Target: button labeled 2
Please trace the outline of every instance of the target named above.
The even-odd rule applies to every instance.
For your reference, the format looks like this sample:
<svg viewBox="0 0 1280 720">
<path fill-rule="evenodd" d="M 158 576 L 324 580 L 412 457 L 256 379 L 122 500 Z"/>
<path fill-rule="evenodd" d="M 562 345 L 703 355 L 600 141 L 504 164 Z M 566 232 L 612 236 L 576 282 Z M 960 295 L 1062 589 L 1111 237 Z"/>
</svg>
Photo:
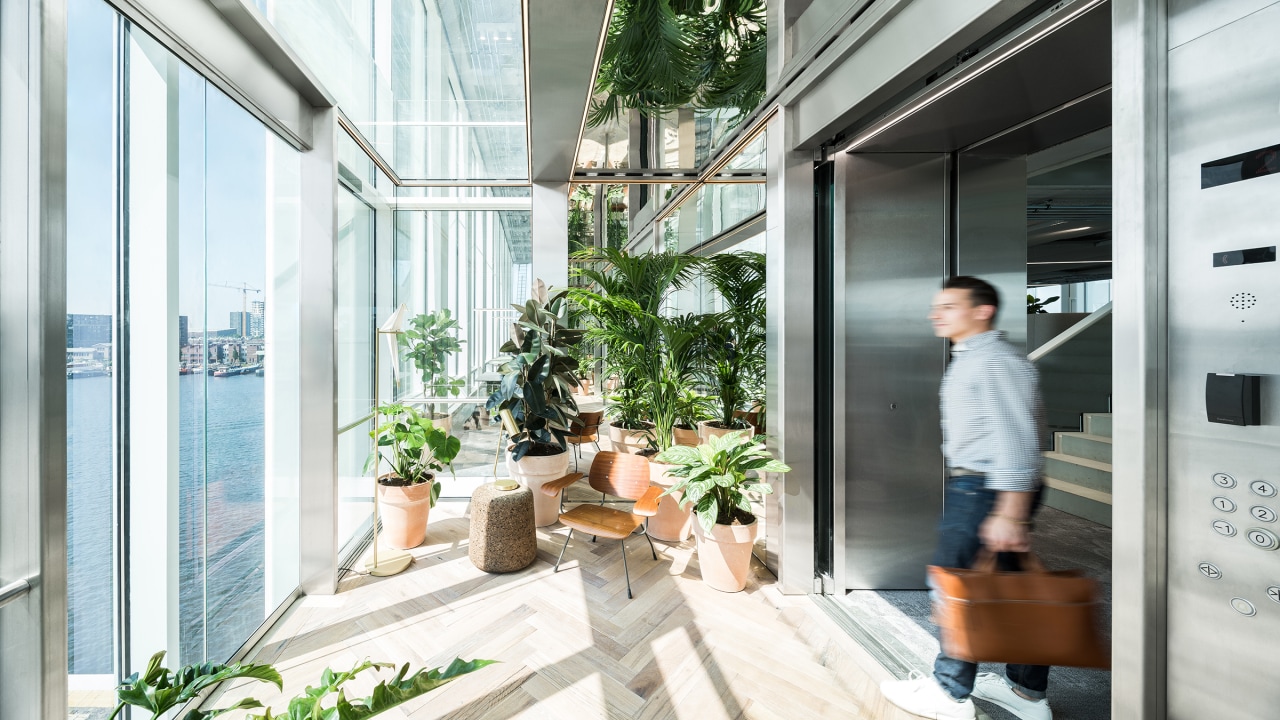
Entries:
<svg viewBox="0 0 1280 720">
<path fill-rule="evenodd" d="M 1264 506 L 1253 506 L 1250 510 L 1251 515 L 1258 520 L 1265 522 L 1274 522 L 1276 519 L 1276 512 L 1271 508 Z"/>
</svg>

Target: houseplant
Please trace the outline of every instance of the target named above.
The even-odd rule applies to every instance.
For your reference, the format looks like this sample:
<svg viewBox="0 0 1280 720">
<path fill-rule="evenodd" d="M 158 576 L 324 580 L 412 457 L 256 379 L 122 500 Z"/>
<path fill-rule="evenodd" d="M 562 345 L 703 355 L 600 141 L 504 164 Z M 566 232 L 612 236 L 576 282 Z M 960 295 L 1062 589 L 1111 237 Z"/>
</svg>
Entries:
<svg viewBox="0 0 1280 720">
<path fill-rule="evenodd" d="M 399 335 L 399 342 L 406 358 L 413 362 L 421 376 L 424 396 L 433 397 L 458 396 L 465 383 L 462 377 L 451 378 L 447 373 L 447 364 L 450 356 L 460 352 L 463 341 L 458 339 L 459 324 L 451 315 L 451 311 L 446 308 L 431 313 L 421 314 L 409 320 L 409 327 Z M 427 406 L 428 415 L 437 422 L 449 416 L 446 414 L 437 414 L 432 404 Z M 446 423 L 444 429 L 447 434 L 451 430 Z"/>
<path fill-rule="evenodd" d="M 324 671 L 320 683 L 290 700 L 287 710 L 277 713 L 249 714 L 250 720 L 270 720 L 274 718 L 324 718 L 328 720 L 357 720 L 374 716 L 433 690 L 450 681 L 496 662 L 491 660 L 474 660 L 466 662 L 456 658 L 448 667 L 429 670 L 423 669 L 409 676 L 406 663 L 392 679 L 379 682 L 369 697 L 348 701 L 342 686 L 365 670 L 393 668 L 393 664 L 364 661 L 345 672 Z M 117 689 L 118 705 L 107 720 L 114 720 L 127 705 L 152 713 L 151 720 L 158 720 L 195 699 L 208 688 L 229 679 L 248 678 L 271 683 L 282 690 L 283 682 L 279 672 L 270 664 L 239 664 L 227 665 L 208 663 L 186 665 L 173 672 L 162 666 L 165 651 L 152 655 L 145 672 L 131 674 Z M 182 720 L 205 720 L 233 710 L 263 708 L 262 702 L 250 697 L 241 699 L 231 706 L 212 710 L 192 709 L 182 716 Z M 323 707 L 324 700 L 337 692 L 338 696 L 331 707 Z"/>
<path fill-rule="evenodd" d="M 771 494 L 773 488 L 762 478 L 749 478 L 747 473 L 788 472 L 791 468 L 772 457 L 768 450 L 743 432 L 732 432 L 726 435 L 714 437 L 698 447 L 675 446 L 660 454 L 657 459 L 675 466 L 668 472 L 678 479 L 664 494 L 683 493 L 682 503 L 692 506 L 696 519 L 693 532 L 697 538 L 699 560 L 704 581 L 713 588 L 727 592 L 736 592 L 744 589 L 750 564 L 751 548 L 759 531 L 747 493 Z"/>
<path fill-rule="evenodd" d="M 387 420 L 370 433 L 375 439 L 375 449 L 366 462 L 365 472 L 376 472 L 385 459 L 390 471 L 377 477 L 377 485 L 382 512 L 383 536 L 390 547 L 401 549 L 416 547 L 424 541 L 430 508 L 434 506 L 440 492 L 440 486 L 434 476 L 449 465 L 461 449 L 460 439 L 449 435 L 411 407 L 399 404 L 380 406 L 379 413 Z"/>
<path fill-rule="evenodd" d="M 652 425 L 649 431 L 649 447 L 645 452 L 659 454 L 676 444 L 675 429 L 688 394 L 693 390 L 701 336 L 706 332 L 705 316 L 689 315 L 657 318 L 662 340 L 654 350 L 655 377 L 645 380 L 645 395 L 649 406 Z M 680 503 L 680 493 L 674 493 L 661 498 L 657 513 L 647 521 L 648 532 L 653 538 L 680 543 L 687 539 L 691 528 L 690 509 Z M 676 479 L 668 474 L 670 466 L 653 457 L 650 466 L 652 483 L 668 488 Z"/>
<path fill-rule="evenodd" d="M 540 490 L 542 483 L 564 477 L 570 458 L 565 437 L 577 417 L 577 406 L 571 390 L 579 384 L 578 363 L 568 352 L 583 339 L 583 331 L 568 327 L 566 290 L 550 296 L 541 279 L 534 283 L 532 297 L 523 305 L 513 305 L 522 314 L 512 326 L 511 338 L 500 350 L 513 356 L 501 369 L 503 380 L 485 404 L 489 411 L 500 415 L 509 436 L 508 468 L 514 478 L 531 489 L 535 504 L 535 525 L 548 525 L 558 520 L 559 498 L 545 495 Z"/>
<path fill-rule="evenodd" d="M 718 254 L 708 260 L 705 276 L 722 300 L 724 308 L 705 335 L 705 356 L 704 377 L 714 389 L 719 405 L 717 416 L 700 427 L 704 442 L 711 434 L 723 434 L 732 430 L 752 430 L 752 425 L 736 414 L 762 401 L 765 371 L 766 269 L 764 254 L 751 252 Z"/>
<path fill-rule="evenodd" d="M 680 397 L 677 404 L 676 423 L 673 428 L 673 439 L 676 445 L 697 446 L 700 441 L 698 431 L 699 423 L 712 419 L 717 406 L 715 397 L 704 395 L 689 387 Z"/>
</svg>

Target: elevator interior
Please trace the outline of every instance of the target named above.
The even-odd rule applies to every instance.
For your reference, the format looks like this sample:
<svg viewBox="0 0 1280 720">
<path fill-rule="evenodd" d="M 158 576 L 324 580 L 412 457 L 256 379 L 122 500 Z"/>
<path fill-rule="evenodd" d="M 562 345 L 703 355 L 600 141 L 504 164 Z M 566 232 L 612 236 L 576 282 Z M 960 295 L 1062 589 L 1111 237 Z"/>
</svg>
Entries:
<svg viewBox="0 0 1280 720">
<path fill-rule="evenodd" d="M 1112 275 L 1110 7 L 1106 2 L 1082 2 L 1043 17 L 994 42 L 893 109 L 849 134 L 850 140 L 833 158 L 834 377 L 835 399 L 832 581 L 852 617 L 878 639 L 877 655 L 896 671 L 926 670 L 934 652 L 922 574 L 934 548 L 936 520 L 942 508 L 944 474 L 938 411 L 938 387 L 950 353 L 946 342 L 934 337 L 925 314 L 943 278 L 954 274 L 977 275 L 996 285 L 1003 299 L 997 327 L 1013 342 L 1029 349 L 1040 370 L 1050 430 L 1069 432 L 1087 461 L 1062 460 L 1051 483 L 1037 533 L 1037 549 L 1050 565 L 1084 567 L 1106 583 L 1110 576 L 1109 435 L 1111 336 L 1106 298 L 1071 315 L 1029 316 L 1023 300 L 1037 286 L 1067 287 L 1053 294 L 1083 295 L 1082 288 L 1105 293 Z M 1050 680 L 1085 717 L 1108 717 L 1109 675 L 1099 671 L 1067 671 Z"/>
</svg>

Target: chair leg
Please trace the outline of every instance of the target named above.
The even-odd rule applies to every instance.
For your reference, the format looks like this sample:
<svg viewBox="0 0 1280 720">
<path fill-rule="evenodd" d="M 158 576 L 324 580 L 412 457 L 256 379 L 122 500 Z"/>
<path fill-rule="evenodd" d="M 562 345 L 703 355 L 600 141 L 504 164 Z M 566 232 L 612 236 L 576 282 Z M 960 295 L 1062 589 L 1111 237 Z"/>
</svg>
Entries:
<svg viewBox="0 0 1280 720">
<path fill-rule="evenodd" d="M 554 567 L 553 572 L 558 572 L 558 567 L 562 559 L 570 539 L 572 535 L 573 530 L 571 527 L 567 536 L 563 547 L 558 557 Z"/>
<path fill-rule="evenodd" d="M 620 540 L 622 548 L 622 557 L 624 568 L 624 575 L 626 578 L 627 590 L 628 598 L 631 599 L 633 598 L 631 587 L 629 581 L 629 571 L 627 567 L 625 543 L 625 538 Z"/>
<path fill-rule="evenodd" d="M 652 557 L 656 562 L 656 550 L 655 550 L 650 537 L 647 532 L 647 527 L 644 527 L 642 533 L 650 545 Z"/>
</svg>

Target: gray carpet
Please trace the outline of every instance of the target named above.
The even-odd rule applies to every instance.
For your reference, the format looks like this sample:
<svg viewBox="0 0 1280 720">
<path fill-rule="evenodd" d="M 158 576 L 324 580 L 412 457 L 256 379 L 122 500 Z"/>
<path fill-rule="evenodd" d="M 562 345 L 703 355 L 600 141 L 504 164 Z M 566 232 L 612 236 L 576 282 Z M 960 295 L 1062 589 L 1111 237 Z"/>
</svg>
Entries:
<svg viewBox="0 0 1280 720">
<path fill-rule="evenodd" d="M 929 603 L 926 591 L 854 591 L 847 594 L 843 603 L 857 621 L 906 664 L 923 672 L 930 672 L 938 648 L 936 627 L 929 620 Z M 1104 601 L 1103 622 L 1105 632 L 1110 632 L 1111 582 L 1111 529 L 1050 508 L 1041 508 L 1033 545 L 1048 569 L 1080 568 L 1100 581 Z M 1110 671 L 1055 667 L 1050 673 L 1049 696 L 1055 720 L 1106 720 L 1110 718 Z M 979 701 L 979 707 L 994 720 L 1016 720 L 1014 716 L 1000 708 Z M 1002 672 L 1002 666 L 984 664 L 979 671 Z"/>
</svg>

